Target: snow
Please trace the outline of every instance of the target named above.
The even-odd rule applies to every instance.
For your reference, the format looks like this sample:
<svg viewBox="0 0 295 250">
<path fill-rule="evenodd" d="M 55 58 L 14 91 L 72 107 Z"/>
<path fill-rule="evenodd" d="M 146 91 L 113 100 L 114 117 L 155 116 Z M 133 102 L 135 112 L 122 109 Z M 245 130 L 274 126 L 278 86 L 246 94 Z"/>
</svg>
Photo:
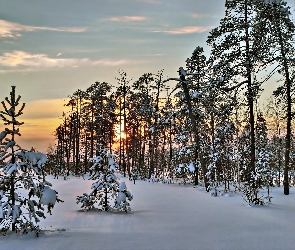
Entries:
<svg viewBox="0 0 295 250">
<path fill-rule="evenodd" d="M 52 211 L 52 215 L 41 221 L 40 226 L 43 230 L 38 239 L 34 234 L 22 235 L 9 233 L 5 236 L 0 236 L 1 249 L 20 249 L 41 250 L 69 249 L 73 250 L 88 249 L 100 249 L 119 250 L 136 249 L 177 250 L 188 249 L 205 250 L 224 249 L 228 250 L 237 249 L 241 250 L 278 249 L 290 250 L 294 248 L 295 195 L 292 188 L 289 196 L 284 196 L 282 188 L 274 188 L 272 193 L 273 199 L 270 205 L 248 207 L 239 193 L 235 193 L 229 198 L 225 196 L 212 197 L 200 187 L 193 188 L 188 185 L 184 186 L 137 181 L 135 185 L 126 178 L 120 177 L 120 181 L 124 181 L 129 191 L 133 194 L 134 198 L 131 204 L 132 210 L 128 215 L 123 212 L 103 212 L 95 210 L 88 212 L 82 212 L 80 206 L 76 204 L 76 196 L 81 193 L 90 191 L 91 181 L 80 178 L 72 177 L 68 180 L 56 179 L 49 179 L 59 193 L 59 197 L 66 201 L 62 203 L 57 203 Z"/>
<path fill-rule="evenodd" d="M 46 186 L 42 192 L 42 197 L 41 195 L 40 203 L 44 205 L 48 205 L 50 204 L 55 205 L 56 201 L 56 192 L 52 189 L 50 187 Z"/>
<path fill-rule="evenodd" d="M 111 166 L 115 164 L 115 162 L 113 158 L 111 156 L 109 159 L 109 165 Z"/>
<path fill-rule="evenodd" d="M 8 132 L 6 129 L 4 132 L 3 130 L 0 134 L 0 141 L 1 141 L 7 136 Z"/>
<path fill-rule="evenodd" d="M 13 211 L 13 215 L 12 222 L 16 222 L 15 221 L 19 216 L 19 207 L 16 205 L 14 205 Z"/>
<path fill-rule="evenodd" d="M 195 167 L 193 162 L 189 162 L 191 163 L 188 165 L 189 170 L 191 171 L 189 172 L 194 172 L 195 171 Z"/>
<path fill-rule="evenodd" d="M 10 175 L 15 171 L 16 171 L 20 168 L 18 168 L 18 164 L 16 163 L 14 164 L 10 164 L 7 166 L 8 170 L 7 169 L 7 174 Z"/>
<path fill-rule="evenodd" d="M 9 147 L 10 148 L 13 147 L 15 145 L 15 141 L 10 140 L 4 147 L 6 151 Z"/>
<path fill-rule="evenodd" d="M 0 219 L 3 219 L 4 217 L 3 209 L 2 205 L 2 201 L 0 201 Z"/>
<path fill-rule="evenodd" d="M 117 199 L 116 197 L 116 202 L 120 204 L 121 202 L 125 202 L 126 200 L 126 196 L 123 192 L 119 192 Z"/>
<path fill-rule="evenodd" d="M 45 164 L 47 160 L 47 156 L 45 154 L 38 152 L 34 152 L 24 151 L 19 153 L 18 152 L 18 156 L 22 157 L 24 161 L 28 161 L 32 163 L 34 165 L 38 165 L 40 167 L 44 165 Z"/>
<path fill-rule="evenodd" d="M 127 190 L 126 183 L 124 182 L 120 182 L 119 187 L 119 191 L 122 192 L 126 190 Z"/>
</svg>

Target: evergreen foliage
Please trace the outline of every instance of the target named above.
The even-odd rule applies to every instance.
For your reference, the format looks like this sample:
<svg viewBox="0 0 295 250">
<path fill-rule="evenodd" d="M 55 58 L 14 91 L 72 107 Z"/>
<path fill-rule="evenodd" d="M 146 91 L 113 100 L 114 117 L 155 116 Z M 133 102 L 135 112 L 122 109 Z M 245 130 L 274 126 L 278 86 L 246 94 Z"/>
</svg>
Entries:
<svg viewBox="0 0 295 250">
<path fill-rule="evenodd" d="M 269 195 L 264 195 L 264 190 L 270 190 L 273 184 L 279 185 L 284 184 L 284 193 L 288 195 L 290 182 L 294 181 L 294 160 L 292 134 L 292 117 L 294 69 L 294 46 L 293 42 L 294 26 L 289 8 L 284 0 L 225 0 L 225 14 L 219 25 L 210 32 L 207 41 L 211 49 L 210 57 L 206 58 L 202 47 L 197 46 L 190 57 L 185 61 L 185 68 L 179 67 L 179 77 L 163 80 L 163 70 L 156 74 L 146 73 L 134 80 L 128 78 L 127 73 L 120 70 L 116 88 L 109 84 L 97 82 L 84 91 L 80 90 L 74 93 L 68 105 L 72 109 L 63 116 L 63 121 L 56 131 L 57 147 L 55 151 L 60 173 L 73 173 L 77 175 L 95 171 L 87 159 L 97 159 L 102 152 L 96 149 L 97 144 L 117 152 L 118 170 L 125 176 L 134 174 L 135 168 L 138 178 L 168 183 L 177 182 L 203 186 L 214 195 L 223 192 L 242 191 L 248 204 L 263 204 Z M 259 105 L 260 94 L 274 76 L 279 76 L 282 84 L 274 93 L 276 99 L 275 112 L 261 111 Z M 175 84 L 169 87 L 168 80 L 176 80 Z M 92 197 L 88 196 L 84 200 L 90 201 Z"/>
<path fill-rule="evenodd" d="M 43 167 L 48 158 L 44 154 L 37 152 L 33 152 L 24 150 L 16 143 L 15 138 L 16 135 L 20 136 L 18 127 L 23 124 L 16 119 L 23 114 L 24 104 L 17 110 L 21 96 L 15 97 L 15 88 L 13 85 L 10 94 L 10 98 L 5 98 L 6 104 L 3 100 L 2 104 L 4 108 L 0 115 L 5 125 L 11 126 L 11 129 L 7 128 L 1 134 L 1 158 L 2 164 L 0 167 L 0 231 L 5 233 L 10 230 L 24 234 L 30 231 L 35 232 L 38 237 L 40 232 L 39 223 L 41 218 L 45 218 L 45 208 L 46 206 L 49 214 L 56 203 L 60 201 L 57 196 L 57 192 L 51 188 L 52 185 L 45 180 L 46 174 Z M 7 138 L 10 134 L 11 138 Z"/>
<path fill-rule="evenodd" d="M 90 170 L 92 172 L 89 179 L 91 180 L 95 180 L 91 187 L 92 191 L 91 190 L 90 194 L 85 193 L 81 196 L 77 196 L 77 204 L 82 202 L 81 208 L 86 210 L 90 210 L 95 208 L 95 204 L 97 203 L 99 209 L 103 211 L 111 211 L 114 207 L 114 209 L 123 210 L 127 212 L 131 210 L 130 206 L 126 199 L 131 200 L 133 199 L 132 195 L 128 192 L 125 184 L 119 183 L 115 174 L 116 169 L 118 168 L 118 164 L 114 161 L 113 155 L 109 154 L 109 148 L 104 148 L 102 144 L 98 151 L 98 156 L 89 160 L 94 163 Z"/>
</svg>

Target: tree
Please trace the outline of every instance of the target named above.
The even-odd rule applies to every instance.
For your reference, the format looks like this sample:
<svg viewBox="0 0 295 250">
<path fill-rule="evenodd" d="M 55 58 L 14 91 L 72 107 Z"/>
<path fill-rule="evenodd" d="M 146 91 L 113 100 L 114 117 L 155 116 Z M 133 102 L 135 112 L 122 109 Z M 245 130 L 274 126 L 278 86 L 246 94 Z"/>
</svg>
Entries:
<svg viewBox="0 0 295 250">
<path fill-rule="evenodd" d="M 262 198 L 267 198 L 270 203 L 270 197 L 270 187 L 273 186 L 272 180 L 271 163 L 271 158 L 273 157 L 273 153 L 271 151 L 270 145 L 268 137 L 268 130 L 266 125 L 266 121 L 262 113 L 258 113 L 256 124 L 256 134 L 255 132 L 257 144 L 257 158 L 255 176 L 257 188 L 261 189 L 266 188 L 267 188 L 268 192 L 268 196 Z M 264 202 L 261 198 L 260 202 Z"/>
<path fill-rule="evenodd" d="M 284 85 L 279 87 L 274 93 L 277 96 L 282 95 L 286 104 L 286 113 L 287 123 L 286 125 L 285 152 L 284 185 L 284 194 L 289 196 L 289 179 L 288 175 L 289 173 L 291 141 L 291 132 L 292 110 L 292 86 L 294 78 L 291 80 L 291 70 L 294 65 L 294 59 L 293 61 L 294 53 L 293 39 L 295 32 L 295 26 L 290 17 L 291 14 L 286 2 L 282 0 L 261 0 L 263 4 L 261 8 L 262 18 L 264 18 L 266 28 L 271 35 L 269 39 L 272 46 L 274 47 L 273 56 L 279 64 L 279 71 L 283 76 Z"/>
<path fill-rule="evenodd" d="M 207 71 L 206 73 L 207 60 L 203 53 L 205 52 L 202 47 L 197 46 L 193 52 L 191 57 L 186 59 L 186 68 L 188 72 L 193 72 L 193 74 L 187 76 L 187 81 L 190 92 L 190 98 L 186 93 L 186 99 L 188 103 L 188 97 L 192 103 L 194 107 L 194 111 L 196 123 L 195 140 L 196 147 L 195 148 L 195 185 L 198 185 L 199 180 L 198 179 L 198 174 L 199 170 L 198 163 L 204 164 L 204 148 L 199 145 L 202 139 L 201 132 L 202 128 L 204 131 L 204 125 L 206 126 L 204 122 L 204 118 L 201 113 L 204 112 L 204 106 L 202 102 L 202 90 L 207 81 L 206 77 Z M 202 166 L 203 173 L 205 176 L 204 166 Z M 185 88 L 182 89 L 185 90 Z"/>
<path fill-rule="evenodd" d="M 199 72 L 188 72 L 181 67 L 180 67 L 178 72 L 180 77 L 178 78 L 170 78 L 164 81 L 165 82 L 170 80 L 174 80 L 179 81 L 175 89 L 182 88 L 182 92 L 180 95 L 184 96 L 181 99 L 185 100 L 186 107 L 185 109 L 185 113 L 189 113 L 188 114 L 192 128 L 192 133 L 200 161 L 201 167 L 203 174 L 205 189 L 208 190 L 209 184 L 208 185 L 207 172 L 207 168 L 205 160 L 203 153 L 204 152 L 202 142 L 200 138 L 199 130 L 197 126 L 197 122 L 196 115 L 193 109 L 189 86 L 188 85 L 189 81 L 185 77 L 191 75 L 199 74 Z M 195 171 L 195 176 L 197 176 L 197 168 L 198 170 L 197 165 Z M 197 182 L 197 178 L 195 178 L 195 183 Z"/>
<path fill-rule="evenodd" d="M 283 116 L 284 108 L 281 106 L 285 106 L 285 101 L 280 101 L 272 96 L 269 101 L 266 107 L 266 116 L 269 119 L 266 119 L 268 130 L 268 135 L 270 139 L 269 144 L 270 149 L 272 153 L 271 165 L 272 171 L 272 182 L 280 188 L 281 182 L 281 177 L 283 172 L 284 166 L 283 168 L 284 157 L 285 139 L 281 132 L 284 128 L 284 122 L 282 118 Z"/>
<path fill-rule="evenodd" d="M 6 103 L 2 100 L 3 110 L 0 115 L 5 125 L 11 125 L 11 129 L 6 128 L 1 134 L 1 159 L 4 163 L 0 169 L 0 231 L 5 233 L 11 228 L 12 231 L 24 233 L 31 231 L 35 232 L 38 237 L 40 230 L 38 223 L 41 218 L 46 218 L 44 214 L 44 206 L 47 206 L 49 214 L 54 206 L 56 201 L 60 201 L 57 196 L 57 192 L 50 187 L 51 185 L 45 178 L 46 174 L 44 170 L 44 165 L 47 160 L 46 156 L 42 153 L 23 150 L 15 141 L 15 135 L 21 136 L 18 127 L 24 123 L 17 121 L 18 117 L 23 114 L 24 104 L 17 110 L 21 96 L 15 97 L 15 86 L 12 86 L 12 90 L 10 93 L 10 98 L 5 98 Z M 6 138 L 9 134 L 12 138 Z M 25 192 L 19 192 L 24 189 Z"/>
<path fill-rule="evenodd" d="M 212 53 L 209 60 L 212 68 L 220 72 L 224 76 L 228 77 L 228 81 L 225 81 L 222 89 L 229 91 L 240 89 L 245 95 L 246 103 L 248 109 L 246 115 L 248 120 L 250 141 L 249 155 L 250 159 L 244 173 L 249 186 L 255 190 L 255 181 L 252 177 L 251 173 L 255 172 L 256 151 L 255 132 L 255 124 L 254 103 L 261 89 L 261 82 L 257 82 L 256 75 L 261 69 L 261 65 L 269 52 L 269 48 L 261 38 L 261 21 L 258 17 L 257 12 L 258 7 L 261 2 L 257 0 L 226 0 L 225 5 L 226 9 L 224 18 L 220 22 L 220 26 L 212 30 L 209 35 L 207 42 L 212 48 Z"/>
<path fill-rule="evenodd" d="M 129 87 L 130 80 L 127 79 L 127 73 L 123 71 L 119 71 L 120 77 L 121 78 L 116 78 L 118 82 L 119 85 L 117 89 L 116 94 L 118 96 L 119 100 L 119 154 L 119 166 L 121 171 L 123 168 L 124 178 L 126 175 L 126 170 L 128 170 L 128 174 L 130 172 L 129 163 L 125 156 L 127 155 L 127 159 L 128 157 L 128 127 L 129 121 L 127 117 L 128 97 L 130 93 L 130 85 Z M 122 131 L 124 135 L 123 137 L 122 135 Z"/>
<path fill-rule="evenodd" d="M 130 200 L 132 200 L 132 196 L 124 185 L 119 183 L 115 174 L 118 164 L 114 160 L 114 156 L 108 153 L 109 149 L 107 148 L 101 147 L 96 151 L 100 153 L 94 158 L 89 160 L 94 163 L 92 167 L 91 166 L 92 174 L 90 177 L 91 180 L 95 180 L 91 187 L 92 191 L 91 190 L 90 194 L 85 193 L 81 196 L 77 196 L 77 204 L 82 202 L 81 208 L 88 210 L 94 209 L 97 202 L 99 207 L 103 211 L 111 211 L 113 208 L 118 209 L 122 209 L 126 212 L 130 210 L 130 207 L 126 200 L 126 196 Z M 113 204 L 110 202 L 113 201 Z"/>
</svg>

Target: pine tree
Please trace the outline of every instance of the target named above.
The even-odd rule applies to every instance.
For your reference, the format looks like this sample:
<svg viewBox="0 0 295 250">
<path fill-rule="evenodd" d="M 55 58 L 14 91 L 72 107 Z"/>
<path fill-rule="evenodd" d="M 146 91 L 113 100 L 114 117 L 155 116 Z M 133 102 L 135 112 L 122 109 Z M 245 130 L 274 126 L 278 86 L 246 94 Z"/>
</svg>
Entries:
<svg viewBox="0 0 295 250">
<path fill-rule="evenodd" d="M 257 118 L 256 125 L 256 134 L 255 132 L 257 144 L 256 150 L 257 148 L 257 156 L 255 176 L 256 184 L 257 188 L 262 189 L 266 188 L 268 192 L 268 194 L 266 198 L 264 195 L 264 197 L 260 199 L 260 203 L 264 203 L 263 199 L 267 198 L 269 203 L 271 200 L 270 193 L 270 189 L 273 185 L 272 180 L 271 163 L 271 159 L 273 156 L 273 154 L 270 149 L 270 145 L 268 137 L 268 130 L 266 125 L 266 121 L 262 113 L 259 113 Z"/>
<path fill-rule="evenodd" d="M 259 16 L 259 8 L 261 4 L 261 0 L 226 0 L 225 5 L 226 9 L 224 18 L 220 22 L 220 26 L 211 31 L 207 41 L 212 48 L 212 53 L 210 59 L 211 67 L 219 71 L 224 75 L 230 75 L 229 79 L 222 88 L 229 91 L 238 90 L 245 95 L 245 101 L 248 109 L 246 114 L 248 121 L 249 134 L 250 144 L 248 156 L 250 160 L 248 161 L 243 173 L 250 189 L 254 192 L 256 191 L 255 182 L 252 178 L 255 171 L 256 159 L 255 124 L 254 103 L 261 89 L 261 82 L 257 81 L 257 73 L 263 68 L 263 64 L 266 60 L 270 51 L 268 44 L 262 39 L 264 32 L 262 22 Z"/>
<path fill-rule="evenodd" d="M 15 97 L 15 86 L 12 86 L 12 90 L 10 93 L 10 98 L 5 98 L 6 103 L 2 100 L 3 110 L 0 115 L 5 125 L 10 125 L 11 129 L 6 128 L 1 134 L 1 160 L 3 164 L 0 169 L 0 232 L 6 232 L 11 228 L 12 231 L 24 233 L 31 231 L 35 232 L 38 237 L 40 230 L 38 223 L 41 218 L 46 218 L 44 212 L 44 206 L 47 206 L 49 214 L 57 201 L 62 201 L 57 198 L 57 192 L 50 187 L 51 185 L 45 178 L 46 174 L 43 168 L 47 160 L 46 155 L 38 152 L 32 152 L 24 150 L 16 143 L 15 138 L 16 135 L 20 136 L 18 127 L 23 124 L 16 119 L 23 114 L 24 103 L 18 111 L 17 110 L 21 96 Z M 6 138 L 9 134 L 12 138 Z"/>
<path fill-rule="evenodd" d="M 104 145 L 98 145 L 101 147 L 97 149 L 98 156 L 89 160 L 94 163 L 90 170 L 93 171 L 89 179 L 91 180 L 95 180 L 91 187 L 92 191 L 91 190 L 90 194 L 85 193 L 81 196 L 77 196 L 76 203 L 82 203 L 81 208 L 86 210 L 90 210 L 95 208 L 95 204 L 97 203 L 99 209 L 103 211 L 110 211 L 114 208 L 119 209 L 123 209 L 125 212 L 130 211 L 130 206 L 126 199 L 124 201 L 124 194 L 130 201 L 132 198 L 132 196 L 123 185 L 118 182 L 115 172 L 118 167 L 118 163 L 115 163 L 114 156 L 109 153 L 109 149 L 102 146 Z"/>
<path fill-rule="evenodd" d="M 187 78 L 188 87 L 190 91 L 191 101 L 193 105 L 193 112 L 195 115 L 196 131 L 194 131 L 195 135 L 195 158 L 194 162 L 195 170 L 195 185 L 199 185 L 198 173 L 199 168 L 198 164 L 200 161 L 203 175 L 206 175 L 206 170 L 204 156 L 204 147 L 201 146 L 201 141 L 205 141 L 206 139 L 202 137 L 201 131 L 206 129 L 206 122 L 204 122 L 204 112 L 203 91 L 204 86 L 208 80 L 207 72 L 207 60 L 204 55 L 204 51 L 202 47 L 198 46 L 193 52 L 191 57 L 186 59 L 186 67 L 187 71 L 192 73 L 192 75 L 188 75 Z M 207 181 L 207 176 L 204 176 L 205 184 Z M 186 94 L 186 100 L 188 97 Z M 204 185 L 207 186 L 207 184 Z"/>
<path fill-rule="evenodd" d="M 195 151 L 192 145 L 184 145 L 189 141 L 187 140 L 188 136 L 183 134 L 178 138 L 175 138 L 183 145 L 176 149 L 173 157 L 172 162 L 174 164 L 174 168 L 175 174 L 176 179 L 180 181 L 179 184 L 194 183 L 195 168 L 194 157 L 194 151 Z"/>
<path fill-rule="evenodd" d="M 272 52 L 273 60 L 277 61 L 279 65 L 279 71 L 283 76 L 283 80 L 284 84 L 277 89 L 274 93 L 277 96 L 281 95 L 285 101 L 287 122 L 286 127 L 285 161 L 284 176 L 284 194 L 289 195 L 289 173 L 290 163 L 291 141 L 291 132 L 292 110 L 292 98 L 293 80 L 291 76 L 291 70 L 294 66 L 294 47 L 293 42 L 295 31 L 295 26 L 291 18 L 290 7 L 287 6 L 287 2 L 282 0 L 261 0 L 262 3 L 261 8 L 261 17 L 265 23 L 265 28 L 271 36 L 268 38 L 270 46 L 274 48 Z"/>
</svg>

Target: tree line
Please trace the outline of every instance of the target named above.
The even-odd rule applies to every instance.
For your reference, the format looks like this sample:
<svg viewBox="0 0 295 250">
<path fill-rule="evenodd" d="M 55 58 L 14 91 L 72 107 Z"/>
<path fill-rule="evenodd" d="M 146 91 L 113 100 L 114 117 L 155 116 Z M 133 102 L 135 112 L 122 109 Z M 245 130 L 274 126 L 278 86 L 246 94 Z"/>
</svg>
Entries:
<svg viewBox="0 0 295 250">
<path fill-rule="evenodd" d="M 163 70 L 156 73 L 145 73 L 135 81 L 131 80 L 124 71 L 119 71 L 115 86 L 105 82 L 96 82 L 85 90 L 78 90 L 72 94 L 66 104 L 70 111 L 62 114 L 62 123 L 55 129 L 56 146 L 48 149 L 48 171 L 56 175 L 82 174 L 91 172 L 91 164 L 88 160 L 95 158 L 102 148 L 109 148 L 116 157 L 123 174 L 136 178 L 156 179 L 165 182 L 177 181 L 197 185 L 203 184 L 206 189 L 216 195 L 220 190 L 227 191 L 232 187 L 243 191 L 245 199 L 250 203 L 261 204 L 271 197 L 262 194 L 261 189 L 277 185 L 284 185 L 284 194 L 288 195 L 290 186 L 294 184 L 294 144 L 292 130 L 294 83 L 294 51 L 293 38 L 295 29 L 290 8 L 284 0 L 225 0 L 225 16 L 220 20 L 220 24 L 209 33 L 206 43 L 212 48 L 207 58 L 202 47 L 197 46 L 190 57 L 184 62 L 186 67 L 180 67 L 178 78 L 166 78 Z M 279 81 L 279 86 L 274 92 L 266 107 L 260 107 L 259 101 L 262 90 L 275 82 Z"/>
</svg>

